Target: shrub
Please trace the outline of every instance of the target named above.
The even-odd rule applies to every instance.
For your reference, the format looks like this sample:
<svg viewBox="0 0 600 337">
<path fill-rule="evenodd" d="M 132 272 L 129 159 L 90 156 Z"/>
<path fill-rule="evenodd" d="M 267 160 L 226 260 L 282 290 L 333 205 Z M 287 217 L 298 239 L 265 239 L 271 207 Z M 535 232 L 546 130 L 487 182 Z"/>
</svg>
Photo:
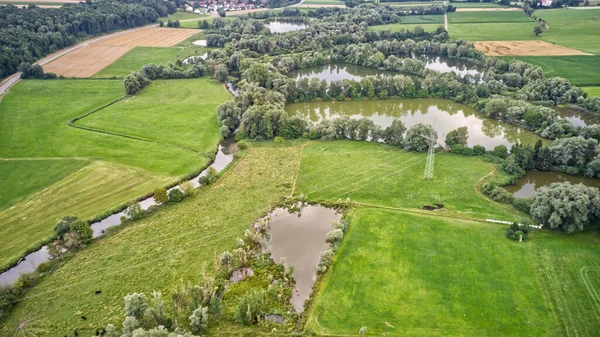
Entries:
<svg viewBox="0 0 600 337">
<path fill-rule="evenodd" d="M 190 317 L 189 316 L 190 322 L 190 326 L 193 332 L 201 332 L 205 331 L 208 327 L 208 307 L 199 306 L 196 310 L 195 309 Z"/>
<path fill-rule="evenodd" d="M 515 222 L 507 229 L 506 236 L 508 239 L 518 241 L 522 239 L 524 241 L 528 238 L 529 228 L 527 225 L 521 225 Z"/>
<path fill-rule="evenodd" d="M 126 317 L 133 317 L 137 319 L 141 319 L 145 310 L 149 307 L 148 300 L 145 294 L 141 293 L 133 293 L 125 297 L 125 307 Z"/>
<path fill-rule="evenodd" d="M 480 145 L 476 145 L 474 146 L 473 147 L 473 154 L 476 156 L 481 156 L 485 154 L 486 152 L 486 148 Z"/>
<path fill-rule="evenodd" d="M 508 156 L 508 151 L 505 145 L 499 145 L 495 147 L 492 153 L 495 156 L 504 159 Z"/>
<path fill-rule="evenodd" d="M 343 231 L 340 229 L 336 229 L 332 230 L 326 234 L 326 242 L 333 244 L 334 244 L 342 240 L 344 235 Z"/>
<path fill-rule="evenodd" d="M 39 273 L 40 272 L 45 272 L 50 270 L 52 265 L 51 264 L 50 262 L 44 262 L 40 264 L 37 269 Z"/>
<path fill-rule="evenodd" d="M 236 143 L 238 147 L 238 148 L 242 150 L 247 148 L 248 146 L 246 142 L 242 140 Z"/>
<path fill-rule="evenodd" d="M 184 198 L 184 193 L 180 190 L 177 188 L 173 188 L 168 194 L 168 201 L 172 203 L 176 203 L 182 201 Z"/>
<path fill-rule="evenodd" d="M 280 136 L 276 136 L 274 139 L 274 142 L 277 143 L 284 143 L 285 141 L 285 139 L 284 138 Z"/>
<path fill-rule="evenodd" d="M 128 218 L 133 220 L 141 218 L 143 215 L 143 211 L 139 203 L 137 202 L 133 202 L 132 204 L 127 207 L 124 211 L 124 213 L 127 217 Z"/>
<path fill-rule="evenodd" d="M 474 153 L 473 149 L 461 144 L 454 144 L 451 149 L 451 153 L 460 155 L 465 156 L 472 156 L 475 154 Z"/>
<path fill-rule="evenodd" d="M 215 168 L 211 166 L 207 169 L 205 174 L 199 177 L 198 180 L 201 185 L 209 185 L 213 183 L 216 179 L 216 177 L 218 173 Z"/>
<path fill-rule="evenodd" d="M 74 216 L 66 216 L 55 225 L 53 230 L 57 233 L 57 235 L 61 236 L 68 232 L 69 232 L 71 223 L 78 220 L 78 218 Z"/>
<path fill-rule="evenodd" d="M 317 269 L 319 273 L 324 273 L 328 268 L 332 262 L 333 260 L 334 254 L 333 250 L 329 249 L 320 253 L 320 257 Z"/>
<path fill-rule="evenodd" d="M 248 293 L 241 298 L 236 308 L 235 314 L 235 318 L 236 322 L 246 325 L 256 324 L 263 313 L 262 305 L 265 295 L 265 291 L 261 289 L 260 291 L 254 290 Z"/>
<path fill-rule="evenodd" d="M 70 227 L 70 231 L 78 236 L 79 240 L 80 240 L 84 243 L 87 243 L 91 239 L 93 235 L 93 231 L 91 227 L 85 222 L 78 220 L 72 223 Z"/>
<path fill-rule="evenodd" d="M 163 204 L 167 202 L 168 201 L 168 197 L 166 189 L 162 188 L 159 188 L 154 191 L 153 197 L 156 203 L 159 204 Z"/>
<path fill-rule="evenodd" d="M 515 208 L 522 212 L 526 214 L 530 214 L 530 210 L 533 199 L 531 198 L 515 198 L 512 203 Z"/>
<path fill-rule="evenodd" d="M 242 140 L 247 138 L 247 132 L 244 130 L 239 130 L 236 132 L 235 139 L 238 142 Z"/>
<path fill-rule="evenodd" d="M 179 189 L 183 192 L 183 194 L 185 197 L 195 195 L 196 191 L 192 182 L 190 181 L 186 181 L 179 185 Z"/>
</svg>

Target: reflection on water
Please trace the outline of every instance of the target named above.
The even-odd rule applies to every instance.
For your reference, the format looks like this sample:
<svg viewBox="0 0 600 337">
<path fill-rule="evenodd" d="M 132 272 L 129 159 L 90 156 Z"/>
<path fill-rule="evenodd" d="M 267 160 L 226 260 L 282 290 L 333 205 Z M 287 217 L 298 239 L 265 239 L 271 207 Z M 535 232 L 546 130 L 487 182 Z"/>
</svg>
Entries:
<svg viewBox="0 0 600 337">
<path fill-rule="evenodd" d="M 292 297 L 292 303 L 296 311 L 300 313 L 304 310 L 304 303 L 309 297 L 317 277 L 317 266 L 319 261 L 320 253 L 328 249 L 330 245 L 325 240 L 326 234 L 331 231 L 333 222 L 340 220 L 340 216 L 335 210 L 320 206 L 303 206 L 297 216 L 287 216 L 288 210 L 281 208 L 277 208 L 271 214 L 270 233 L 272 237 L 269 249 L 275 262 L 279 263 L 282 257 L 287 264 L 294 266 L 293 276 L 296 282 L 295 288 Z"/>
<path fill-rule="evenodd" d="M 567 181 L 573 184 L 581 183 L 587 186 L 600 188 L 600 179 L 591 178 L 587 178 L 580 176 L 571 176 L 561 172 L 545 171 L 539 171 L 529 170 L 526 174 L 517 181 L 516 185 L 507 186 L 503 187 L 517 198 L 525 198 L 532 197 L 539 188 L 550 186 L 551 183 L 558 182 L 563 182 Z"/>
<path fill-rule="evenodd" d="M 6 286 L 11 284 L 17 281 L 22 274 L 29 273 L 35 271 L 40 264 L 49 260 L 50 256 L 47 246 L 43 246 L 41 249 L 28 255 L 18 264 L 16 266 L 1 274 L 0 275 L 0 286 Z"/>
<path fill-rule="evenodd" d="M 534 144 L 540 137 L 532 132 L 514 125 L 487 118 L 468 106 L 444 99 L 391 99 L 389 100 L 377 100 L 329 102 L 314 102 L 287 104 L 285 109 L 290 116 L 295 115 L 307 118 L 313 122 L 318 122 L 323 119 L 331 119 L 345 115 L 355 119 L 366 117 L 372 120 L 376 124 L 384 128 L 392 124 L 393 119 L 400 118 L 407 127 L 420 123 L 431 125 L 438 133 L 438 144 L 444 145 L 445 135 L 450 131 L 463 126 L 467 126 L 469 135 L 468 146 L 481 145 L 490 150 L 501 144 L 509 147 L 518 141 L 525 144 Z M 543 140 L 548 144 L 548 140 Z"/>
<path fill-rule="evenodd" d="M 421 55 L 417 58 L 424 62 L 425 62 L 425 68 L 444 73 L 453 71 L 462 77 L 468 74 L 471 75 L 476 75 L 484 73 L 484 67 L 469 61 L 465 60 L 440 56 L 428 55 Z"/>
<path fill-rule="evenodd" d="M 585 126 L 597 124 L 600 124 L 600 117 L 592 113 L 588 113 L 561 107 L 556 108 L 556 109 L 561 117 L 571 122 L 573 125 L 582 127 Z"/>
<path fill-rule="evenodd" d="M 270 30 L 271 33 L 284 33 L 299 30 L 306 28 L 306 25 L 302 24 L 285 22 L 277 21 L 272 21 L 264 25 Z"/>
<path fill-rule="evenodd" d="M 299 79 L 305 77 L 311 79 L 315 77 L 321 80 L 325 79 L 328 83 L 332 81 L 339 81 L 344 79 L 351 80 L 360 81 L 360 79 L 367 76 L 388 75 L 395 75 L 399 74 L 367 67 L 349 64 L 324 64 L 326 65 L 321 65 L 309 67 L 293 71 L 288 74 L 288 77 Z"/>
</svg>

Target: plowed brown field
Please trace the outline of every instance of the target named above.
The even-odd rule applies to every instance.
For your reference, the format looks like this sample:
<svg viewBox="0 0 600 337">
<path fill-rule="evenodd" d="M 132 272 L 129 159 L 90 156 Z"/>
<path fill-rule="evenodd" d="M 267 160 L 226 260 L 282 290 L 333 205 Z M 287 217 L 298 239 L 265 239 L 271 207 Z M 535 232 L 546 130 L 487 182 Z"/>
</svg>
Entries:
<svg viewBox="0 0 600 337">
<path fill-rule="evenodd" d="M 75 50 L 67 54 L 44 66 L 45 71 L 68 77 L 91 77 L 99 71 L 112 63 L 130 50 L 137 46 L 160 47 L 170 47 L 200 32 L 199 30 L 193 29 L 175 29 L 152 27 L 148 27 L 121 34 L 101 40 Z"/>
<path fill-rule="evenodd" d="M 542 41 L 481 41 L 479 42 L 474 42 L 475 47 L 479 50 L 483 51 L 487 56 L 555 56 L 578 55 L 591 55 L 575 49 L 573 49 L 556 45 Z"/>
</svg>

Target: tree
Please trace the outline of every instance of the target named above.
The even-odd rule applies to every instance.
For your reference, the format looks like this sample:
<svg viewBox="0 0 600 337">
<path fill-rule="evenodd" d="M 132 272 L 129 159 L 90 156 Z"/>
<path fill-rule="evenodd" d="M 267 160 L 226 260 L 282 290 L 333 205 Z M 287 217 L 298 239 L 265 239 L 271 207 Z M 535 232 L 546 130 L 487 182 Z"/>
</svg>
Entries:
<svg viewBox="0 0 600 337">
<path fill-rule="evenodd" d="M 573 185 L 568 182 L 562 183 L 552 183 L 549 188 L 543 188 L 537 191 L 531 206 L 531 214 L 534 219 L 551 228 L 568 232 L 579 231 L 584 229 L 591 221 L 600 218 L 600 191 L 596 188 L 588 187 L 582 184 Z"/>
<path fill-rule="evenodd" d="M 473 147 L 473 152 L 475 156 L 481 156 L 485 154 L 486 152 L 486 148 L 480 145 L 476 145 L 474 146 Z"/>
<path fill-rule="evenodd" d="M 126 317 L 133 317 L 138 320 L 142 318 L 144 311 L 149 307 L 149 303 L 148 299 L 146 295 L 142 293 L 133 293 L 125 297 L 125 307 Z"/>
<path fill-rule="evenodd" d="M 72 222 L 70 226 L 70 232 L 76 234 L 78 239 L 83 243 L 88 243 L 91 239 L 93 236 L 93 231 L 91 227 L 87 223 L 80 220 L 75 220 L 77 221 Z"/>
<path fill-rule="evenodd" d="M 458 144 L 465 146 L 467 145 L 468 133 L 468 127 L 464 126 L 451 131 L 447 134 L 445 142 L 448 147 L 451 147 Z"/>
<path fill-rule="evenodd" d="M 552 167 L 553 161 L 552 154 L 549 148 L 548 147 L 544 147 L 539 150 L 539 151 L 535 159 L 535 168 L 539 170 L 546 171 L 550 170 Z"/>
<path fill-rule="evenodd" d="M 506 113 L 508 109 L 508 105 L 504 99 L 498 99 L 490 99 L 486 104 L 484 110 L 484 114 L 488 117 L 494 119 L 495 119 L 501 116 Z"/>
<path fill-rule="evenodd" d="M 426 151 L 429 147 L 432 137 L 435 143 L 437 139 L 437 133 L 431 126 L 420 123 L 415 125 L 407 130 L 404 142 L 404 149 L 408 151 L 412 151 L 421 152 Z"/>
<path fill-rule="evenodd" d="M 229 74 L 227 68 L 224 64 L 219 64 L 215 67 L 214 78 L 217 80 L 224 83 L 225 82 L 227 82 Z"/>
<path fill-rule="evenodd" d="M 505 145 L 499 145 L 495 147 L 492 153 L 495 156 L 503 159 L 507 157 L 508 153 L 508 151 Z"/>
<path fill-rule="evenodd" d="M 579 136 L 577 137 L 563 138 L 555 140 L 550 148 L 554 163 L 558 165 L 577 166 L 583 166 L 593 159 L 598 153 L 598 141 L 592 138 L 588 139 Z"/>
<path fill-rule="evenodd" d="M 406 127 L 400 119 L 394 119 L 391 125 L 386 128 L 383 133 L 383 138 L 385 143 L 396 146 L 402 146 L 404 139 L 404 134 L 406 130 Z"/>
<path fill-rule="evenodd" d="M 208 327 L 208 317 L 209 319 L 208 307 L 199 306 L 198 308 L 194 310 L 191 316 L 189 317 L 190 321 L 190 326 L 193 332 L 205 332 Z"/>
<path fill-rule="evenodd" d="M 74 222 L 78 220 L 78 218 L 74 216 L 65 216 L 54 226 L 54 230 L 57 235 L 61 236 L 65 234 L 70 231 L 70 225 Z"/>
<path fill-rule="evenodd" d="M 172 203 L 176 203 L 182 201 L 184 198 L 184 193 L 180 190 L 177 188 L 173 188 L 168 194 L 168 201 Z"/>
<path fill-rule="evenodd" d="M 540 23 L 535 26 L 533 31 L 536 37 L 542 34 L 543 32 L 544 25 L 541 23 Z"/>
<path fill-rule="evenodd" d="M 125 216 L 128 218 L 133 220 L 141 218 L 143 214 L 143 210 L 138 202 L 134 201 L 132 204 L 127 207 L 124 211 Z"/>
<path fill-rule="evenodd" d="M 162 188 L 159 188 L 154 191 L 153 197 L 156 203 L 159 204 L 163 204 L 167 202 L 168 201 L 168 197 L 166 189 Z"/>
<path fill-rule="evenodd" d="M 218 173 L 216 169 L 214 167 L 210 166 L 205 172 L 207 172 L 205 174 L 200 176 L 198 179 L 200 185 L 209 185 L 213 183 L 216 179 Z"/>
</svg>

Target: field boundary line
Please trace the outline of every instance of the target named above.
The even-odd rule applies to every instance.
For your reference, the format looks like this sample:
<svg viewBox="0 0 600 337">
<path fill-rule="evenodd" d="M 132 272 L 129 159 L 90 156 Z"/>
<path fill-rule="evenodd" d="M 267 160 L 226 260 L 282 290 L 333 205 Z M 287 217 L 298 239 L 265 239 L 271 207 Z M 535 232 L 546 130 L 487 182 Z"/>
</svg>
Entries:
<svg viewBox="0 0 600 337">
<path fill-rule="evenodd" d="M 293 183 L 292 190 L 288 198 L 292 198 L 295 193 L 298 179 L 299 178 L 302 161 L 304 151 L 305 147 L 312 143 L 314 141 L 310 140 L 299 147 L 299 160 L 295 174 L 293 179 Z"/>
<path fill-rule="evenodd" d="M 592 300 L 595 318 L 600 322 L 600 316 L 599 318 L 600 308 L 600 296 L 591 281 L 588 274 L 589 271 L 597 271 L 600 275 L 600 268 L 592 266 L 585 266 L 580 269 L 580 274 L 581 278 L 589 293 Z M 598 309 L 598 311 L 595 310 Z"/>
</svg>

